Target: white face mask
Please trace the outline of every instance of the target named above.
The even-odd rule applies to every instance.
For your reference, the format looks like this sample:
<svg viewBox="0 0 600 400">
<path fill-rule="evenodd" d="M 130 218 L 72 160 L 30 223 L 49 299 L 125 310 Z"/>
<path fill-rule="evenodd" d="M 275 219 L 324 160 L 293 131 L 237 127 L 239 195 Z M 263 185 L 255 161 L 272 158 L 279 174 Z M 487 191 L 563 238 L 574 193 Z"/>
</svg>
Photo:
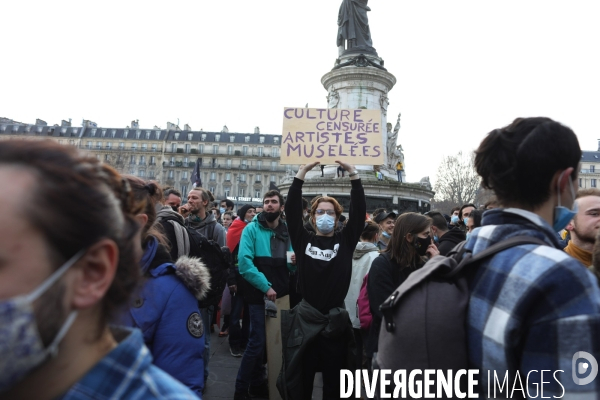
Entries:
<svg viewBox="0 0 600 400">
<path fill-rule="evenodd" d="M 50 356 L 55 357 L 58 352 L 58 345 L 64 337 L 73 323 L 77 315 L 77 311 L 72 311 L 49 346 L 45 349 L 39 333 L 33 307 L 33 302 L 46 292 L 71 266 L 82 257 L 85 251 L 81 250 L 64 264 L 31 293 L 0 301 L 0 394 L 10 389 L 36 367 L 43 363 Z"/>
<path fill-rule="evenodd" d="M 324 234 L 328 234 L 333 231 L 335 222 L 335 218 L 326 214 L 325 215 L 319 216 L 318 216 L 316 221 L 316 225 L 320 232 Z"/>
</svg>

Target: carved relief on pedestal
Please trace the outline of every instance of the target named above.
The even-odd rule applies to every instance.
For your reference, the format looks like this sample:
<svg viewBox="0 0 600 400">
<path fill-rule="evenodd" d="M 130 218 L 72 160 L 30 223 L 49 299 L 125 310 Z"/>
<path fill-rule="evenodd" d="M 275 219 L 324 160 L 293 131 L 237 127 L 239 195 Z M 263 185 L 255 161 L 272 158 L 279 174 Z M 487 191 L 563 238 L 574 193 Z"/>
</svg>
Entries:
<svg viewBox="0 0 600 400">
<path fill-rule="evenodd" d="M 337 108 L 340 100 L 340 97 L 338 91 L 332 86 L 329 91 L 327 98 L 328 106 L 329 109 Z"/>
<path fill-rule="evenodd" d="M 380 96 L 380 100 L 379 100 L 382 113 L 382 114 L 385 118 L 387 115 L 387 109 L 389 104 L 389 100 L 387 95 L 388 91 L 387 88 Z"/>
</svg>

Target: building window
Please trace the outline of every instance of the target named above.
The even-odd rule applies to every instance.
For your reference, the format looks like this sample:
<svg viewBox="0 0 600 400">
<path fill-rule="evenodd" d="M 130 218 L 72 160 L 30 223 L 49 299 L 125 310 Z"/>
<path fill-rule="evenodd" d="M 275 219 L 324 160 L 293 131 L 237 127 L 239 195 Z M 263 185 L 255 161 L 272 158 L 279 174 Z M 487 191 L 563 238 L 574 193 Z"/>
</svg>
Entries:
<svg viewBox="0 0 600 400">
<path fill-rule="evenodd" d="M 168 177 L 169 179 L 173 179 L 174 177 L 174 172 L 173 170 L 169 170 L 168 173 Z"/>
<path fill-rule="evenodd" d="M 146 163 L 145 156 L 140 156 L 140 165 L 142 165 Z"/>
<path fill-rule="evenodd" d="M 277 147 L 273 147 L 272 150 L 272 157 L 279 157 L 279 149 Z"/>
<path fill-rule="evenodd" d="M 185 164 L 183 165 L 187 167 L 187 164 L 189 164 L 189 157 L 184 157 L 183 163 Z"/>
<path fill-rule="evenodd" d="M 591 179 L 591 187 L 596 188 L 596 179 Z"/>
<path fill-rule="evenodd" d="M 151 131 L 146 131 L 146 136 L 145 134 L 146 139 L 147 139 L 149 140 L 151 135 Z"/>
<path fill-rule="evenodd" d="M 198 147 L 198 152 L 199 154 L 203 154 L 204 149 L 204 145 L 202 144 L 201 143 Z"/>
<path fill-rule="evenodd" d="M 232 166 L 232 161 L 231 159 L 227 159 L 226 162 L 226 166 L 229 168 L 233 167 Z"/>
<path fill-rule="evenodd" d="M 115 138 L 116 134 L 116 130 L 114 128 L 111 132 L 111 137 L 114 138 Z"/>
<path fill-rule="evenodd" d="M 216 192 L 216 188 L 214 186 L 210 186 L 212 187 L 209 187 L 209 191 L 212 193 L 215 193 Z"/>
<path fill-rule="evenodd" d="M 257 169 L 260 170 L 262 169 L 262 160 L 258 160 L 257 163 Z"/>
<path fill-rule="evenodd" d="M 219 146 L 217 145 L 213 145 L 213 154 L 218 154 Z"/>
<path fill-rule="evenodd" d="M 128 138 L 129 131 L 128 130 L 124 130 L 124 138 Z"/>
<path fill-rule="evenodd" d="M 255 191 L 255 197 L 257 198 L 261 198 L 262 196 L 261 197 L 261 192 L 259 191 Z"/>
<path fill-rule="evenodd" d="M 175 153 L 177 149 L 177 145 L 176 143 L 172 143 L 171 146 L 171 152 L 174 153 Z"/>
<path fill-rule="evenodd" d="M 249 143 L 250 141 L 250 136 L 245 136 L 245 143 Z"/>
<path fill-rule="evenodd" d="M 274 137 L 273 140 L 274 140 L 274 144 L 278 144 L 279 142 L 279 137 Z"/>
<path fill-rule="evenodd" d="M 271 167 L 272 171 L 275 171 L 277 168 L 277 163 L 276 161 L 272 161 L 271 163 Z"/>
<path fill-rule="evenodd" d="M 156 160 L 155 156 L 151 156 L 150 159 L 150 165 L 154 165 L 156 164 Z"/>
<path fill-rule="evenodd" d="M 138 173 L 139 177 L 144 178 L 145 176 L 145 171 L 143 170 L 139 170 Z"/>
<path fill-rule="evenodd" d="M 248 160 L 242 160 L 241 163 L 241 167 L 242 169 L 246 169 L 248 168 L 247 161 Z"/>
<path fill-rule="evenodd" d="M 579 178 L 579 188 L 583 187 L 582 186 L 582 178 Z"/>
<path fill-rule="evenodd" d="M 188 190 L 188 185 L 182 185 L 181 188 L 181 192 L 185 195 L 187 194 Z"/>
<path fill-rule="evenodd" d="M 133 151 L 137 150 L 137 143 L 132 143 L 132 147 L 131 145 L 132 150 L 135 150 Z"/>
<path fill-rule="evenodd" d="M 188 141 L 191 141 L 193 137 L 193 134 L 192 133 L 188 133 L 187 138 L 188 136 Z"/>
<path fill-rule="evenodd" d="M 257 174 L 255 180 L 256 178 L 256 182 L 261 182 L 261 175 L 259 174 Z"/>
<path fill-rule="evenodd" d="M 110 157 L 109 154 L 105 154 L 105 156 L 104 161 L 108 162 L 110 161 Z"/>
<path fill-rule="evenodd" d="M 101 149 L 102 147 L 102 142 L 98 141 L 96 143 L 96 147 L 97 149 Z"/>
<path fill-rule="evenodd" d="M 95 128 L 91 130 L 91 132 L 92 136 L 94 136 L 95 138 L 97 131 L 97 129 Z"/>
<path fill-rule="evenodd" d="M 265 139 L 264 136 L 260 136 L 259 139 L 259 143 L 264 143 Z"/>
<path fill-rule="evenodd" d="M 245 197 L 244 188 L 240 188 L 239 187 L 238 192 L 239 197 Z"/>
<path fill-rule="evenodd" d="M 204 132 L 201 136 L 201 141 L 205 141 L 206 139 L 206 135 Z"/>
<path fill-rule="evenodd" d="M 227 172 L 225 175 L 225 181 L 230 181 L 231 179 L 231 173 Z"/>
<path fill-rule="evenodd" d="M 139 139 L 141 134 L 141 132 L 142 131 L 138 130 L 136 132 L 136 139 Z"/>
<path fill-rule="evenodd" d="M 157 151 L 157 144 L 152 144 L 152 151 L 155 152 Z"/>
<path fill-rule="evenodd" d="M 112 142 L 107 142 L 106 144 L 106 148 L 109 149 L 113 148 L 112 147 Z"/>
<path fill-rule="evenodd" d="M 124 142 L 120 142 L 119 145 L 119 149 L 122 150 L 124 149 Z"/>
<path fill-rule="evenodd" d="M 182 174 L 182 180 L 184 179 L 188 179 L 188 171 L 183 171 Z"/>
<path fill-rule="evenodd" d="M 215 141 L 218 141 L 216 142 L 220 141 L 220 134 L 216 134 L 215 137 Z"/>
<path fill-rule="evenodd" d="M 271 182 L 275 183 L 276 181 L 276 177 L 275 175 L 271 175 L 270 179 L 270 183 Z"/>
<path fill-rule="evenodd" d="M 234 135 L 230 135 L 230 142 L 233 143 L 235 142 L 235 137 Z"/>
<path fill-rule="evenodd" d="M 142 151 L 147 151 L 147 143 L 143 143 L 142 146 Z"/>
<path fill-rule="evenodd" d="M 148 176 L 149 179 L 153 179 L 154 177 L 154 171 L 150 170 L 152 171 L 149 171 Z"/>
<path fill-rule="evenodd" d="M 258 147 L 258 156 L 262 157 L 263 155 L 263 147 Z"/>
<path fill-rule="evenodd" d="M 594 173 L 595 171 L 595 167 L 594 165 L 590 165 L 590 173 Z"/>
<path fill-rule="evenodd" d="M 174 139 L 177 140 L 178 140 L 180 135 L 177 131 L 174 135 Z"/>
<path fill-rule="evenodd" d="M 175 164 L 175 158 L 173 155 L 171 158 L 170 156 L 170 160 L 169 164 L 170 166 L 174 166 Z"/>
<path fill-rule="evenodd" d="M 242 154 L 245 156 L 249 155 L 248 154 L 248 146 L 243 146 L 242 149 Z"/>
<path fill-rule="evenodd" d="M 229 155 L 233 155 L 233 147 L 232 145 L 228 145 L 227 148 L 227 154 Z"/>
<path fill-rule="evenodd" d="M 191 145 L 189 144 L 185 144 L 185 153 L 190 153 L 191 149 Z"/>
<path fill-rule="evenodd" d="M 231 189 L 227 188 L 225 189 L 224 190 L 224 194 L 226 198 L 230 196 L 230 190 Z"/>
<path fill-rule="evenodd" d="M 216 172 L 211 172 L 210 175 L 210 179 L 211 181 L 215 181 L 216 179 Z"/>
<path fill-rule="evenodd" d="M 92 148 L 92 141 L 87 141 L 87 148 L 90 149 Z"/>
<path fill-rule="evenodd" d="M 71 145 L 75 145 L 75 141 L 73 140 L 69 140 L 69 144 Z"/>
<path fill-rule="evenodd" d="M 159 140 L 160 138 L 160 131 L 158 130 L 156 131 L 155 132 L 155 136 L 156 140 Z"/>
<path fill-rule="evenodd" d="M 246 182 L 246 175 L 245 173 L 241 173 L 240 176 L 240 181 L 242 182 Z"/>
<path fill-rule="evenodd" d="M 104 137 L 106 136 L 107 129 L 102 129 L 102 131 L 101 136 Z"/>
<path fill-rule="evenodd" d="M 136 158 L 133 154 L 130 158 L 130 164 L 135 164 L 135 160 Z"/>
</svg>

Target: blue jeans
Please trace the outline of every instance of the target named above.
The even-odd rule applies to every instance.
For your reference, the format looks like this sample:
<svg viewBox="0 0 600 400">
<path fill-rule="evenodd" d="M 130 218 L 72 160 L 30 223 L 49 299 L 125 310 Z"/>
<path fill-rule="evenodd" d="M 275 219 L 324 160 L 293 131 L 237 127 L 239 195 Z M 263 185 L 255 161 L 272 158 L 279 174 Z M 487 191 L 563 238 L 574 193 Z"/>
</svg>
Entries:
<svg viewBox="0 0 600 400">
<path fill-rule="evenodd" d="M 204 326 L 204 330 L 205 348 L 203 358 L 204 356 L 204 381 L 206 382 L 208 378 L 209 373 L 209 369 L 210 349 L 211 334 L 210 329 L 214 310 L 214 306 L 208 306 L 210 307 L 200 309 L 202 320 Z"/>
<path fill-rule="evenodd" d="M 402 170 L 397 170 L 398 180 L 398 182 L 402 183 Z"/>
<path fill-rule="evenodd" d="M 247 392 L 250 386 L 258 386 L 265 382 L 266 376 L 266 369 L 264 363 L 266 344 L 265 315 L 265 308 L 264 304 L 249 304 L 250 325 L 249 340 L 241 362 L 236 381 L 235 392 Z"/>
<path fill-rule="evenodd" d="M 245 302 L 242 295 L 235 293 L 231 299 L 232 304 L 231 307 L 229 334 L 229 343 L 230 347 L 244 350 L 248 341 L 249 332 L 250 318 L 248 306 Z M 241 329 L 239 323 L 242 310 L 244 312 Z"/>
</svg>

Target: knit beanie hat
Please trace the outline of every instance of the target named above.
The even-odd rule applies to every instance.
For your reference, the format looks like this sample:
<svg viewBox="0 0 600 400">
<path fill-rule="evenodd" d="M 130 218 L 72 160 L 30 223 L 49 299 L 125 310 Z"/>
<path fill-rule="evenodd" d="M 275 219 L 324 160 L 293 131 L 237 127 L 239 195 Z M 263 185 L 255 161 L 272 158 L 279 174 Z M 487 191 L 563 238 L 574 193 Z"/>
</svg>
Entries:
<svg viewBox="0 0 600 400">
<path fill-rule="evenodd" d="M 243 205 L 240 209 L 239 207 L 237 214 L 240 218 L 240 219 L 244 220 L 245 215 L 248 211 L 250 209 L 255 209 L 255 207 L 251 205 L 245 204 L 247 205 Z"/>
</svg>

